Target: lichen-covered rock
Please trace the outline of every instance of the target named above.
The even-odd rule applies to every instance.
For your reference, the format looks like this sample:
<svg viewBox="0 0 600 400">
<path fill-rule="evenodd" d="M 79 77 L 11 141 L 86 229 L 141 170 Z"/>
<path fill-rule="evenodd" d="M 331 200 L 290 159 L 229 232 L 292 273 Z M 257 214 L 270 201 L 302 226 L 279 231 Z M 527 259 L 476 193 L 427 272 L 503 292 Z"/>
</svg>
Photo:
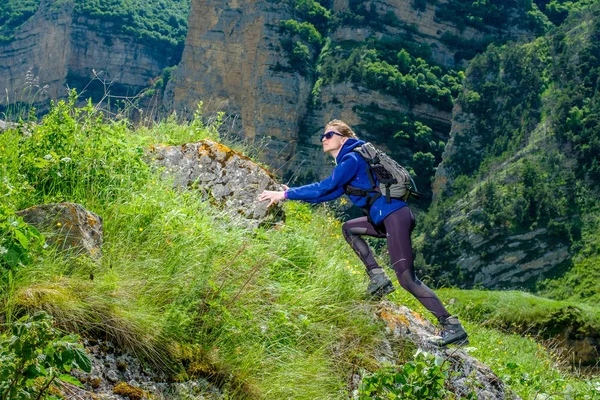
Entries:
<svg viewBox="0 0 600 400">
<path fill-rule="evenodd" d="M 391 339 L 411 340 L 418 348 L 447 360 L 450 366 L 450 372 L 447 383 L 452 392 L 459 397 L 466 397 L 471 391 L 475 391 L 478 399 L 495 400 L 511 399 L 515 400 L 520 398 L 510 390 L 490 368 L 468 354 L 467 350 L 455 347 L 441 348 L 437 346 L 435 329 L 433 325 L 419 314 L 403 306 L 399 306 L 388 301 L 382 301 L 378 310 L 379 317 L 387 324 L 386 331 Z"/>
<path fill-rule="evenodd" d="M 59 204 L 47 204 L 34 206 L 17 212 L 17 215 L 21 216 L 25 222 L 32 225 L 44 234 L 48 243 L 57 244 L 60 248 L 76 254 L 85 253 L 94 258 L 99 258 L 102 254 L 101 249 L 103 238 L 103 222 L 101 217 L 96 214 L 85 209 L 82 205 L 74 203 L 61 203 Z"/>
<path fill-rule="evenodd" d="M 180 146 L 155 146 L 149 150 L 148 154 L 155 166 L 164 167 L 164 175 L 173 179 L 175 187 L 197 190 L 207 199 L 213 202 L 229 214 L 242 216 L 249 226 L 255 227 L 262 223 L 281 221 L 285 215 L 279 206 L 267 209 L 268 201 L 258 202 L 257 197 L 264 190 L 283 190 L 282 186 L 274 180 L 273 176 L 263 168 L 244 155 L 216 142 L 205 140 L 194 143 L 187 144 Z"/>
</svg>

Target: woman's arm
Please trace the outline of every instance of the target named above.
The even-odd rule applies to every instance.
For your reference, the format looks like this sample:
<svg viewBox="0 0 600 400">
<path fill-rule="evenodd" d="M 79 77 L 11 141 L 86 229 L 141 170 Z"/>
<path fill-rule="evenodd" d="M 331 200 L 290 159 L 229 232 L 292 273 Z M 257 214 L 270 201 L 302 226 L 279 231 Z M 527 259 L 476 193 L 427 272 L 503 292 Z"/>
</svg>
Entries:
<svg viewBox="0 0 600 400">
<path fill-rule="evenodd" d="M 322 181 L 304 186 L 294 188 L 290 188 L 284 192 L 282 191 L 265 191 L 259 195 L 258 201 L 269 200 L 269 206 L 275 202 L 286 199 L 295 200 L 301 200 L 313 203 L 323 202 L 335 199 L 341 196 L 345 193 L 344 186 L 352 180 L 356 174 L 358 169 L 358 161 L 355 157 L 351 156 L 336 166 L 331 176 Z"/>
</svg>

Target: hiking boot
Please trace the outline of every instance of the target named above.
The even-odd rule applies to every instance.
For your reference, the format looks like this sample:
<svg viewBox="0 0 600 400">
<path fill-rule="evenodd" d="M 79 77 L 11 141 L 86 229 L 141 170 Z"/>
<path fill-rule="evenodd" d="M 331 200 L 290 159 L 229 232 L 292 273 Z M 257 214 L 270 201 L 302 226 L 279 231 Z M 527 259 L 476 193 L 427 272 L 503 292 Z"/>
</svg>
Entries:
<svg viewBox="0 0 600 400">
<path fill-rule="evenodd" d="M 382 268 L 377 268 L 367 271 L 370 281 L 367 290 L 369 296 L 375 299 L 380 299 L 384 296 L 394 291 L 395 289 L 392 283 Z"/>
<path fill-rule="evenodd" d="M 457 318 L 453 316 L 443 318 L 439 318 L 438 320 L 442 327 L 441 340 L 437 341 L 439 346 L 445 346 L 451 344 L 455 344 L 460 346 L 469 344 L 468 335 Z"/>
</svg>

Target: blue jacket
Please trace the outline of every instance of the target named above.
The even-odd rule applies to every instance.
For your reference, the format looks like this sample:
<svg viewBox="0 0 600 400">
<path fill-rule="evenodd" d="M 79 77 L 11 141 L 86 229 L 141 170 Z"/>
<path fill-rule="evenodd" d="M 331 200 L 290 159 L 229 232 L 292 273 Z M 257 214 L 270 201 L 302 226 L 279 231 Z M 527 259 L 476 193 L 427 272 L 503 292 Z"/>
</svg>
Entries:
<svg viewBox="0 0 600 400">
<path fill-rule="evenodd" d="M 318 203 L 333 200 L 345 194 L 345 187 L 349 185 L 358 189 L 371 190 L 372 188 L 368 174 L 369 170 L 367 162 L 357 153 L 352 151 L 355 147 L 365 144 L 365 141 L 349 138 L 344 144 L 336 158 L 336 165 L 331 176 L 319 182 L 299 187 L 289 188 L 286 192 L 286 198 L 293 200 L 302 200 L 311 203 Z M 373 222 L 379 225 L 391 213 L 407 205 L 404 201 L 397 199 L 391 199 L 391 203 L 387 203 L 386 198 L 382 196 L 375 201 L 371 208 L 370 215 Z M 367 198 L 363 196 L 347 195 L 353 204 L 359 207 L 365 207 L 367 203 Z"/>
</svg>

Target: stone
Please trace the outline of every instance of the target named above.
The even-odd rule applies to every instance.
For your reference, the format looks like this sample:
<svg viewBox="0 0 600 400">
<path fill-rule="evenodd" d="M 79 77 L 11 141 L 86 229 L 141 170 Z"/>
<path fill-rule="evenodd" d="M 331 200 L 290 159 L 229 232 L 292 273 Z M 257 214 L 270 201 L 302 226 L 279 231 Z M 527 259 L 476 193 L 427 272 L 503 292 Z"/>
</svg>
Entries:
<svg viewBox="0 0 600 400">
<path fill-rule="evenodd" d="M 404 306 L 400 306 L 386 300 L 378 304 L 377 314 L 386 323 L 389 341 L 394 342 L 408 340 L 414 344 L 417 348 L 446 360 L 450 366 L 450 372 L 446 386 L 459 397 L 466 397 L 471 390 L 475 390 L 478 399 L 513 400 L 521 398 L 513 393 L 490 368 L 468 354 L 467 349 L 455 347 L 441 348 L 436 345 L 437 336 L 433 325 L 419 314 Z"/>
<path fill-rule="evenodd" d="M 9 122 L 5 122 L 7 121 L 0 120 L 0 133 L 6 130 L 16 128 L 16 124 Z"/>
<path fill-rule="evenodd" d="M 108 380 L 113 383 L 115 383 L 119 381 L 119 377 L 116 371 L 114 370 L 109 370 L 106 375 Z"/>
<path fill-rule="evenodd" d="M 284 213 L 279 205 L 267 209 L 268 201 L 258 202 L 257 197 L 263 190 L 284 190 L 283 186 L 277 182 L 272 174 L 244 155 L 222 144 L 209 140 L 203 140 L 198 142 L 177 146 L 153 146 L 148 150 L 147 155 L 151 164 L 158 168 L 164 167 L 163 176 L 173 180 L 175 187 L 197 191 L 204 198 L 214 203 L 229 215 L 237 219 L 242 218 L 243 223 L 249 227 L 256 227 L 261 224 L 270 223 L 275 223 L 284 219 Z"/>
<path fill-rule="evenodd" d="M 86 254 L 93 258 L 98 259 L 102 254 L 101 248 L 103 240 L 103 222 L 101 217 L 96 214 L 85 209 L 82 205 L 74 203 L 61 203 L 59 204 L 51 204 L 37 205 L 17 212 L 17 215 L 21 216 L 26 223 L 30 224 L 43 233 L 48 244 L 56 244 L 62 249 L 75 254 Z"/>
</svg>

